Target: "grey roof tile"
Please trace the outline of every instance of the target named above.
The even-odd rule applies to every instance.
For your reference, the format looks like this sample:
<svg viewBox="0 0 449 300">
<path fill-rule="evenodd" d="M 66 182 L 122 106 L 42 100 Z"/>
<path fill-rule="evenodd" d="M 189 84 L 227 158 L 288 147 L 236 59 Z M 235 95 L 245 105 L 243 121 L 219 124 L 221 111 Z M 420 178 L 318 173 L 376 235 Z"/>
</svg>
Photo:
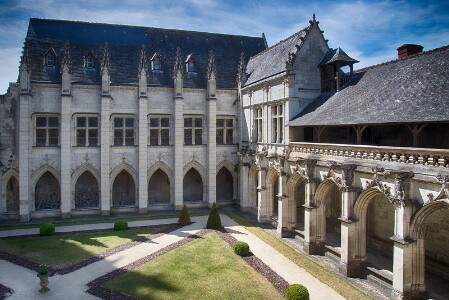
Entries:
<svg viewBox="0 0 449 300">
<path fill-rule="evenodd" d="M 322 94 L 317 98 L 289 123 L 290 126 L 321 126 L 327 125 L 331 126 L 365 124 L 424 122 L 434 122 L 449 121 L 449 45 L 441 48 L 426 52 L 403 59 L 393 61 L 359 70 L 355 72 L 354 76 L 342 90 L 334 94 Z"/>
</svg>

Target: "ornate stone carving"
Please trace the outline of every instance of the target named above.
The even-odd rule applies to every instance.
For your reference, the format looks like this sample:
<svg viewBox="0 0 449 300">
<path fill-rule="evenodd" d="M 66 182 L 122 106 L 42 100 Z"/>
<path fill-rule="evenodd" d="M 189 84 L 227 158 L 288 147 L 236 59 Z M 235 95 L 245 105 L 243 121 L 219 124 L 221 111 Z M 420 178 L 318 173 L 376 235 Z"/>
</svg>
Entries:
<svg viewBox="0 0 449 300">
<path fill-rule="evenodd" d="M 141 77 L 143 71 L 145 71 L 145 74 L 148 74 L 147 58 L 145 48 L 145 46 L 142 46 L 141 51 L 139 65 L 138 69 L 138 73 Z"/>
<path fill-rule="evenodd" d="M 109 74 L 110 68 L 109 48 L 108 43 L 105 43 L 103 51 L 103 58 L 101 64 L 101 69 L 100 74 L 103 75 L 106 71 L 108 75 Z"/>
<path fill-rule="evenodd" d="M 357 189 L 353 186 L 354 172 L 357 166 L 354 164 L 339 164 L 334 161 L 330 161 L 328 162 L 329 168 L 329 172 L 328 170 L 327 178 L 333 178 L 335 182 L 342 192 L 350 192 L 355 190 Z M 341 178 L 336 176 L 334 170 L 341 170 L 342 174 Z"/>
<path fill-rule="evenodd" d="M 393 194 L 387 196 L 390 202 L 396 207 L 404 207 L 412 203 L 408 196 L 409 190 L 409 180 L 414 176 L 413 172 L 385 172 L 385 177 L 394 177 L 394 185 Z"/>
<path fill-rule="evenodd" d="M 71 74 L 72 72 L 72 64 L 70 50 L 70 45 L 68 41 L 65 43 L 64 50 L 64 51 L 62 63 L 61 73 L 67 73 Z"/>
<path fill-rule="evenodd" d="M 3 169 L 2 174 L 4 174 L 8 171 L 10 170 L 14 170 L 18 171 L 17 167 L 17 163 L 15 158 L 14 155 L 10 155 L 6 166 L 3 166 Z"/>
<path fill-rule="evenodd" d="M 284 174 L 284 158 L 282 157 L 276 157 L 270 160 L 270 167 L 274 168 L 279 175 L 280 175 Z"/>
<path fill-rule="evenodd" d="M 311 183 L 316 182 L 316 180 L 314 176 L 314 170 L 317 160 L 315 159 L 308 159 L 300 158 L 296 160 L 297 168 L 302 176 L 306 181 L 307 183 Z M 302 169 L 298 166 L 301 164 L 304 164 L 304 169 Z"/>
<path fill-rule="evenodd" d="M 286 66 L 287 74 L 289 74 L 293 73 L 293 66 L 296 55 L 296 53 L 289 53 L 288 56 L 288 58 L 286 62 Z"/>
<path fill-rule="evenodd" d="M 449 197 L 449 175 L 442 175 L 440 174 L 436 176 L 436 178 L 441 185 L 442 185 L 440 190 L 436 197 L 431 193 L 430 193 L 427 195 L 428 199 L 428 203 L 436 201 L 443 199 L 448 199 Z"/>
<path fill-rule="evenodd" d="M 214 79 L 215 79 L 216 73 L 215 60 L 214 51 L 212 50 L 210 51 L 209 62 L 207 72 L 207 77 L 209 80 L 213 78 Z"/>
<path fill-rule="evenodd" d="M 243 51 L 240 55 L 240 59 L 238 68 L 237 79 L 237 83 L 243 86 L 247 79 L 246 68 L 246 66 L 245 59 Z M 251 94 L 251 91 L 250 92 Z M 251 98 L 251 95 L 250 96 Z"/>
<path fill-rule="evenodd" d="M 176 53 L 176 57 L 174 67 L 174 71 L 173 75 L 175 79 L 178 73 L 178 71 L 181 75 L 183 72 L 183 64 L 181 56 L 181 51 L 179 47 L 178 46 Z"/>
</svg>

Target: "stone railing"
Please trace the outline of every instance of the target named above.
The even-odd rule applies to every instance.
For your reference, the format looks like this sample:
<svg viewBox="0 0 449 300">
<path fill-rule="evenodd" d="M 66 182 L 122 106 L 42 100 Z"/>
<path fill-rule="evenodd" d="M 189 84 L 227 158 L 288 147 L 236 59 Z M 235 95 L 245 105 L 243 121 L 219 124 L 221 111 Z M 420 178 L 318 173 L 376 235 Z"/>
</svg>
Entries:
<svg viewBox="0 0 449 300">
<path fill-rule="evenodd" d="M 449 168 L 449 150 L 443 149 L 415 148 L 399 147 L 379 146 L 359 145 L 337 144 L 313 143 L 296 142 L 291 142 L 289 145 L 289 153 L 299 153 L 320 155 L 335 156 L 366 160 L 383 161 L 404 163 L 411 164 L 417 164 Z"/>
</svg>

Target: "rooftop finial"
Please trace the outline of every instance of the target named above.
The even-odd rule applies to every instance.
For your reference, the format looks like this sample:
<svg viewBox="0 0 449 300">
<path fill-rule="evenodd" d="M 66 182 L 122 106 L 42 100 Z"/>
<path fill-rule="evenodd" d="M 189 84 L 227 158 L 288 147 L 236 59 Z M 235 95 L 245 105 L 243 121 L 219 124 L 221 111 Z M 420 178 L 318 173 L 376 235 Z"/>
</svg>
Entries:
<svg viewBox="0 0 449 300">
<path fill-rule="evenodd" d="M 238 68 L 237 81 L 238 83 L 243 85 L 246 81 L 246 69 L 245 56 L 243 52 L 242 52 L 240 56 L 240 59 Z"/>
<path fill-rule="evenodd" d="M 313 22 L 315 22 L 316 21 L 315 14 L 314 12 L 313 14 Z"/>
<path fill-rule="evenodd" d="M 107 41 L 104 46 L 103 53 L 103 57 L 101 65 L 101 75 L 102 73 L 102 76 L 105 71 L 109 72 L 110 68 L 109 48 Z"/>
<path fill-rule="evenodd" d="M 207 75 L 208 73 L 208 79 L 211 79 L 211 77 L 216 75 L 215 61 L 214 52 L 212 49 L 210 52 L 209 60 L 208 69 Z"/>
<path fill-rule="evenodd" d="M 138 72 L 140 76 L 143 70 L 144 71 L 147 73 L 148 73 L 147 63 L 147 59 L 146 54 L 145 47 L 143 44 L 141 51 L 139 66 Z"/>
<path fill-rule="evenodd" d="M 64 48 L 63 65 L 61 72 L 68 71 L 66 72 L 71 73 L 72 61 L 71 62 L 70 46 L 69 41 L 66 41 Z"/>
<path fill-rule="evenodd" d="M 174 74 L 178 73 L 176 72 L 181 72 L 182 74 L 183 66 L 183 65 L 181 57 L 181 50 L 178 46 L 176 53 L 176 58 L 174 68 Z"/>
</svg>

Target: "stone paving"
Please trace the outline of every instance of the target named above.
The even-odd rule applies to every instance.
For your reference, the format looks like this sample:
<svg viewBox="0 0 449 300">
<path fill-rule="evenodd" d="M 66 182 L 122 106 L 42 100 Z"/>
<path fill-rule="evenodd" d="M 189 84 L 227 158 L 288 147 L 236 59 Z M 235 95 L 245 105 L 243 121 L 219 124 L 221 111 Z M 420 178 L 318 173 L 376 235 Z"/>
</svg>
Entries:
<svg viewBox="0 0 449 300">
<path fill-rule="evenodd" d="M 205 227 L 207 216 L 191 217 L 194 223 L 144 243 L 109 256 L 104 259 L 65 275 L 56 275 L 50 278 L 50 291 L 45 294 L 38 293 L 39 281 L 34 270 L 30 270 L 13 264 L 0 259 L 0 283 L 15 291 L 8 299 L 98 299 L 86 292 L 88 288 L 86 284 L 95 279 L 116 269 L 127 265 L 139 259 L 181 240 Z M 330 287 L 322 283 L 304 270 L 293 263 L 281 254 L 225 215 L 221 215 L 222 222 L 228 232 L 237 239 L 248 243 L 252 252 L 276 272 L 291 284 L 300 283 L 308 287 L 311 299 L 345 299 Z M 64 226 L 57 228 L 59 232 L 65 232 L 96 229 L 112 228 L 113 223 L 103 223 L 99 224 Z M 164 219 L 160 220 L 134 221 L 129 222 L 129 227 L 163 224 L 168 224 L 178 221 L 174 219 Z M 25 235 L 38 233 L 38 229 L 23 229 L 0 231 L 0 236 Z"/>
</svg>

